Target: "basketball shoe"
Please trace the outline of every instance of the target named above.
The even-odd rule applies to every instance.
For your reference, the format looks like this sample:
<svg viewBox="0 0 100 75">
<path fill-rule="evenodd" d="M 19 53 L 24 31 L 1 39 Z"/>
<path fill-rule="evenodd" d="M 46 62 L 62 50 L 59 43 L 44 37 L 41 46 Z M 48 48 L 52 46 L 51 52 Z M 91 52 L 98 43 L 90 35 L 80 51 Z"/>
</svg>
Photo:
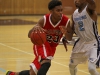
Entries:
<svg viewBox="0 0 100 75">
<path fill-rule="evenodd" d="M 15 75 L 15 72 L 9 71 L 7 71 L 5 75 Z"/>
</svg>

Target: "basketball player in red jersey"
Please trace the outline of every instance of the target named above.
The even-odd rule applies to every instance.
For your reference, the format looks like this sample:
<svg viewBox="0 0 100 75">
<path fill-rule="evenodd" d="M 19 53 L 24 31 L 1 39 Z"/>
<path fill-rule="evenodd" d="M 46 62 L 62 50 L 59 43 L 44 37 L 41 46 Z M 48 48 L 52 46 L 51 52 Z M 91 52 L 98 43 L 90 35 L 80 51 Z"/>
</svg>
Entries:
<svg viewBox="0 0 100 75">
<path fill-rule="evenodd" d="M 38 30 L 42 32 L 46 32 L 47 37 L 47 41 L 44 44 L 40 45 L 33 45 L 34 55 L 35 53 L 35 58 L 31 64 L 30 65 L 30 72 L 29 70 L 25 70 L 17 73 L 18 72 L 13 72 L 9 71 L 5 74 L 8 75 L 46 75 L 46 74 L 49 69 L 51 65 L 51 61 L 56 51 L 56 47 L 57 47 L 59 43 L 61 38 L 62 38 L 63 34 L 60 30 L 60 28 L 58 27 L 62 26 L 67 27 L 70 31 L 70 25 L 69 18 L 67 17 L 63 14 L 62 13 L 63 9 L 61 1 L 56 0 L 52 0 L 48 5 L 48 9 L 50 10 L 50 14 L 47 14 L 42 17 L 38 22 L 29 32 L 28 37 L 30 37 L 31 32 L 34 32 Z M 66 38 L 69 40 L 71 40 L 71 38 L 69 37 Z"/>
</svg>

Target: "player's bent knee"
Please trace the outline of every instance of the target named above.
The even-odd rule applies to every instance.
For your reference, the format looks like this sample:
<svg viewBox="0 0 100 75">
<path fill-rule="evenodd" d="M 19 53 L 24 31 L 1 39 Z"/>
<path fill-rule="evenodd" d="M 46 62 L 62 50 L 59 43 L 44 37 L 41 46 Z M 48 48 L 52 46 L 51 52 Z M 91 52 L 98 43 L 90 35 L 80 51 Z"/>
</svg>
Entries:
<svg viewBox="0 0 100 75">
<path fill-rule="evenodd" d="M 51 63 L 47 62 L 48 63 L 43 63 L 41 66 L 41 67 L 38 72 L 37 75 L 46 75 L 46 74 L 49 69 L 51 65 Z"/>
<path fill-rule="evenodd" d="M 51 63 L 51 60 L 47 59 L 43 60 L 40 61 L 41 65 L 44 63 Z"/>
<path fill-rule="evenodd" d="M 29 72 L 29 70 L 26 70 L 19 72 L 19 75 L 30 75 Z"/>
<path fill-rule="evenodd" d="M 32 75 L 36 75 L 36 74 L 30 65 L 30 69 L 29 74 Z"/>
</svg>

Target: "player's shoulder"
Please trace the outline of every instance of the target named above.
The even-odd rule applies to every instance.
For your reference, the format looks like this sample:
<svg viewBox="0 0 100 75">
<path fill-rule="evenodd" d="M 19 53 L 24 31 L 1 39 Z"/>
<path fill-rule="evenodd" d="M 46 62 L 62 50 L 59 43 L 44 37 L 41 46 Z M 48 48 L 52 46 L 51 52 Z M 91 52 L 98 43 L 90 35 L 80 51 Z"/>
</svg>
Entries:
<svg viewBox="0 0 100 75">
<path fill-rule="evenodd" d="M 50 14 L 46 14 L 43 16 L 48 17 L 50 16 Z"/>
<path fill-rule="evenodd" d="M 45 20 L 49 19 L 50 15 L 51 14 L 45 14 L 43 18 L 45 19 L 43 20 Z"/>
</svg>

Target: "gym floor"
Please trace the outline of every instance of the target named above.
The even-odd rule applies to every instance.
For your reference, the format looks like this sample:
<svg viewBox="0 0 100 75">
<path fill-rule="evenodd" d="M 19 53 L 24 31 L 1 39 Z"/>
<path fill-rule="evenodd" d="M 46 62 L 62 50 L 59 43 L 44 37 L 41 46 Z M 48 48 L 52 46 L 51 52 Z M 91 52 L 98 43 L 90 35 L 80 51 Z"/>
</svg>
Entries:
<svg viewBox="0 0 100 75">
<path fill-rule="evenodd" d="M 34 26 L 41 16 L 1 16 L 0 19 L 0 75 L 5 75 L 5 72 L 6 70 L 17 71 L 17 72 L 23 70 L 27 70 L 29 69 L 29 65 L 32 61 L 34 58 L 34 56 L 32 48 L 32 44 L 30 40 L 27 35 L 28 35 L 28 31 Z M 54 58 L 52 61 L 52 64 L 47 74 L 48 75 L 70 75 L 68 66 L 69 62 L 70 55 L 72 47 L 71 45 L 68 45 L 68 49 L 67 53 L 66 50 L 65 50 L 63 45 L 60 44 L 57 48 Z M 87 66 L 87 62 L 86 64 L 82 64 L 78 65 L 78 70 L 77 75 L 89 75 L 89 74 Z M 100 17 L 98 14 L 98 30 L 100 34 Z M 100 69 L 96 69 L 99 71 L 100 73 Z"/>
</svg>

